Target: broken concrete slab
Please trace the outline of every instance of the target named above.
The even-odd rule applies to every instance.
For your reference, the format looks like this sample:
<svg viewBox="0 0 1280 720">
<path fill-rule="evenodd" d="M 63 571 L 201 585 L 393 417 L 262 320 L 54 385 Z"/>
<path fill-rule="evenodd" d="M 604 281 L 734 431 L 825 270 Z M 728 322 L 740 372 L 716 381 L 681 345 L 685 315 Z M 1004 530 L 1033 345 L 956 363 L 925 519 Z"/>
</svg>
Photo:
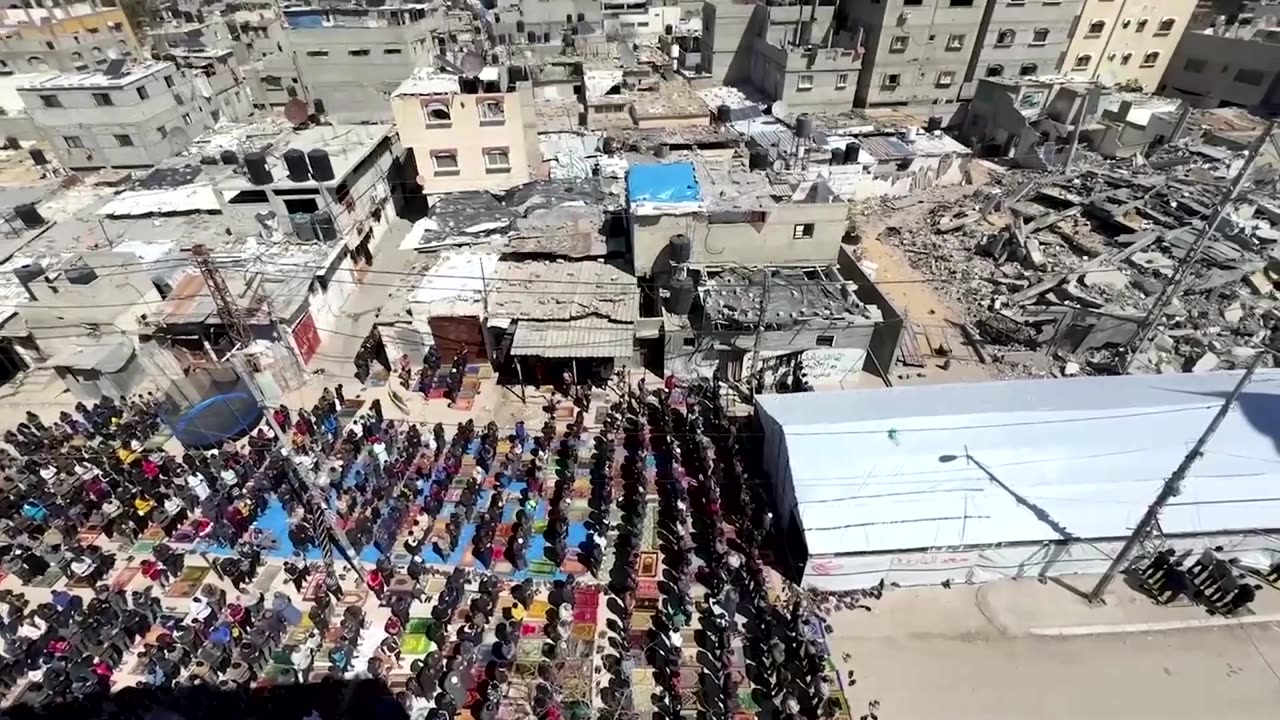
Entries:
<svg viewBox="0 0 1280 720">
<path fill-rule="evenodd" d="M 1237 324 L 1244 318 L 1244 309 L 1240 303 L 1236 302 L 1222 310 L 1222 314 L 1225 321 L 1233 325 Z"/>
<path fill-rule="evenodd" d="M 1116 290 L 1122 290 L 1130 284 L 1127 277 L 1122 271 L 1115 269 L 1109 270 L 1099 270 L 1087 273 L 1081 277 L 1081 281 L 1086 287 Z"/>
<path fill-rule="evenodd" d="M 1264 270 L 1260 270 L 1248 275 L 1244 278 L 1245 282 L 1250 288 L 1254 292 L 1261 295 L 1271 295 L 1275 290 L 1274 285 L 1269 276 Z"/>
<path fill-rule="evenodd" d="M 1220 358 L 1212 352 L 1206 352 L 1193 364 L 1191 371 L 1195 373 L 1204 373 L 1209 372 L 1217 368 L 1220 363 Z"/>
</svg>

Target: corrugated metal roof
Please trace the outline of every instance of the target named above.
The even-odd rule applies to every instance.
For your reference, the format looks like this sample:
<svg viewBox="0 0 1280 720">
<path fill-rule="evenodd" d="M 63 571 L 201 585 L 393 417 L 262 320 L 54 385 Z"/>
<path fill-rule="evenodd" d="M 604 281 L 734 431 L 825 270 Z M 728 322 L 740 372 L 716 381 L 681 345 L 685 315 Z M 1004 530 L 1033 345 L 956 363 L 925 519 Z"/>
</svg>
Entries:
<svg viewBox="0 0 1280 720">
<path fill-rule="evenodd" d="M 914 148 L 896 136 L 879 135 L 863 136 L 859 140 L 864 151 L 877 160 L 894 160 L 915 158 L 917 154 Z"/>
<path fill-rule="evenodd" d="M 511 354 L 521 356 L 534 356 L 552 358 L 628 358 L 633 354 L 635 331 L 635 323 L 614 323 L 603 317 L 594 316 L 566 321 L 539 321 L 521 320 L 517 322 L 511 346 Z"/>
</svg>

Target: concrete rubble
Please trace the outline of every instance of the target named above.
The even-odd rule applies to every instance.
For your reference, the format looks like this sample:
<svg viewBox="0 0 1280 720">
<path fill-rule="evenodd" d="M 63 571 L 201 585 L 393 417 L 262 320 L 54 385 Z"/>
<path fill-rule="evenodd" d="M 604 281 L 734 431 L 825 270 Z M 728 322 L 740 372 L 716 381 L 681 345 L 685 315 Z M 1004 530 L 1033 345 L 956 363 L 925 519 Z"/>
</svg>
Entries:
<svg viewBox="0 0 1280 720">
<path fill-rule="evenodd" d="M 1011 169 L 994 175 L 990 184 L 955 202 L 918 204 L 920 211 L 904 221 L 898 207 L 897 223 L 880 232 L 880 241 L 901 248 L 914 268 L 933 281 L 932 287 L 962 309 L 997 362 L 1025 362 L 1029 351 L 1048 357 L 1056 375 L 1115 372 L 1121 350 L 1131 343 L 1160 294 L 1205 229 L 1233 176 L 1242 166 L 1245 154 L 1201 153 L 1195 148 L 1168 146 L 1146 160 L 1104 160 L 1091 156 L 1070 172 Z M 1190 270 L 1181 292 L 1155 321 L 1154 341 L 1134 350 L 1131 372 L 1196 372 L 1243 367 L 1262 348 L 1274 347 L 1280 314 L 1275 295 L 1280 273 L 1280 214 L 1273 166 L 1258 164 L 1237 201 L 1227 210 Z"/>
</svg>

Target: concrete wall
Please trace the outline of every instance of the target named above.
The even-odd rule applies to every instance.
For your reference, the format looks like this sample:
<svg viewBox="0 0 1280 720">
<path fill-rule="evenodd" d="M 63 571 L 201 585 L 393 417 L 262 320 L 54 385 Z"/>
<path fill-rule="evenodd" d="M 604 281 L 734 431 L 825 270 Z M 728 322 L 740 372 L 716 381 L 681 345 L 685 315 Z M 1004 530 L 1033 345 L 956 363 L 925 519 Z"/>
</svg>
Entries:
<svg viewBox="0 0 1280 720">
<path fill-rule="evenodd" d="M 764 15 L 756 12 L 756 6 L 733 3 L 728 0 L 710 0 L 704 4 L 702 12 L 703 32 L 702 36 L 701 71 L 710 74 L 714 83 L 730 85 L 749 83 L 751 74 L 750 60 L 754 37 L 763 29 Z"/>
<path fill-rule="evenodd" d="M 43 136 L 33 119 L 26 113 L 12 114 L 0 116 L 0 138 L 14 137 L 22 141 L 41 140 Z"/>
<path fill-rule="evenodd" d="M 88 86 L 69 88 L 36 87 L 18 90 L 30 116 L 61 162 L 71 169 L 107 167 L 143 167 L 157 164 L 186 148 L 190 140 L 214 125 L 211 110 L 215 105 L 208 99 L 200 97 L 191 76 L 170 65 L 124 85 L 108 88 Z M 112 106 L 99 106 L 92 96 L 102 92 L 110 93 Z M 55 95 L 62 107 L 45 107 L 42 95 Z M 116 135 L 127 136 L 132 145 L 122 145 Z M 138 92 L 143 87 L 149 96 L 144 101 Z M 75 147 L 75 138 L 84 147 Z"/>
<path fill-rule="evenodd" d="M 1086 0 L 1063 66 L 1063 72 L 1084 79 L 1094 79 L 1113 85 L 1134 81 L 1141 85 L 1143 91 L 1150 92 L 1156 88 L 1189 22 L 1196 5 L 1196 0 Z M 1172 18 L 1174 26 L 1168 33 L 1160 31 L 1160 22 Z M 1104 23 L 1101 32 L 1096 32 L 1092 25 L 1096 22 Z M 1144 62 L 1149 53 L 1155 53 L 1154 62 Z"/>
<path fill-rule="evenodd" d="M 527 127 L 536 122 L 530 100 L 532 89 L 523 89 L 519 92 L 500 94 L 429 96 L 405 95 L 393 98 L 391 106 L 402 144 L 413 151 L 424 193 L 431 194 L 472 190 L 502 190 L 529 181 L 532 175 Z M 504 110 L 503 120 L 480 120 L 479 103 L 483 99 L 501 100 Z M 505 147 L 511 166 L 504 170 L 486 166 L 485 150 Z M 432 102 L 449 106 L 451 118 L 448 122 L 427 122 L 427 108 Z M 456 155 L 457 169 L 437 168 L 434 156 L 444 150 Z M 535 141 L 531 151 L 538 151 Z"/>
<path fill-rule="evenodd" d="M 974 48 L 979 41 L 986 0 L 975 0 L 970 7 L 952 7 L 949 0 L 922 0 L 920 5 L 907 6 L 904 0 L 846 0 L 841 10 L 847 21 L 865 31 L 867 52 L 860 75 L 856 101 L 859 106 L 894 105 L 920 105 L 954 102 L 959 96 Z M 951 36 L 963 36 L 963 42 L 950 43 Z M 944 73 L 950 73 L 949 83 Z"/>
<path fill-rule="evenodd" d="M 141 55 L 141 48 L 124 12 L 118 8 L 104 8 L 99 11 L 67 18 L 46 18 L 47 24 L 37 23 L 6 27 L 0 35 L 0 71 L 27 72 L 53 69 L 65 72 L 72 72 L 78 67 L 86 68 L 105 64 L 112 56 Z M 22 18 L 22 9 L 12 11 L 16 17 Z"/>
<path fill-rule="evenodd" d="M 1260 40 L 1218 36 L 1196 32 L 1184 34 L 1166 70 L 1160 85 L 1161 94 L 1184 99 L 1198 107 L 1218 107 L 1224 105 L 1256 107 L 1268 112 L 1280 109 L 1280 44 Z"/>
<path fill-rule="evenodd" d="M 661 265 L 666 262 L 668 242 L 673 235 L 684 233 L 692 239 L 691 266 L 764 265 L 826 265 L 835 261 L 847 224 L 848 206 L 842 202 L 828 204 L 788 204 L 769 209 L 766 223 L 760 226 L 744 223 L 708 223 L 706 216 L 631 216 L 631 246 L 635 274 L 644 278 L 654 273 L 655 264 Z M 794 239 L 794 231 L 797 224 L 814 224 L 812 238 Z"/>
<path fill-rule="evenodd" d="M 286 48 L 293 50 L 289 64 L 278 63 L 272 66 L 294 67 L 301 82 L 301 94 L 309 100 L 322 99 L 329 116 L 337 122 L 356 122 L 365 120 L 388 121 L 393 117 L 388 101 L 392 93 L 416 67 L 430 64 L 435 51 L 430 37 L 431 27 L 425 22 L 403 27 L 339 27 L 288 30 Z"/>
<path fill-rule="evenodd" d="M 994 76 L 997 71 L 1002 76 L 1055 74 L 1059 71 L 1072 37 L 1073 28 L 1085 0 L 1065 0 L 1055 3 L 1046 3 L 1035 0 L 1019 3 L 997 0 L 987 4 L 983 25 L 981 41 L 976 47 L 961 98 L 966 99 L 973 97 L 977 78 Z M 1042 39 L 1038 39 L 1037 30 L 1041 31 Z"/>
</svg>

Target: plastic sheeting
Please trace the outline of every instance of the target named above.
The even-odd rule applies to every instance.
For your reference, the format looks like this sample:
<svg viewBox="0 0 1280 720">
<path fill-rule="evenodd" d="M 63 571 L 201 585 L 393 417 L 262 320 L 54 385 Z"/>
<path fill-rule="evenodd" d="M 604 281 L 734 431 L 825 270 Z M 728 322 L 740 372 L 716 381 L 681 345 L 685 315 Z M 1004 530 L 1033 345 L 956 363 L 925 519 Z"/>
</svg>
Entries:
<svg viewBox="0 0 1280 720">
<path fill-rule="evenodd" d="M 1126 536 L 1236 383 L 1238 372 L 1021 381 L 764 396 L 756 400 L 766 432 L 765 463 L 786 504 L 795 509 L 810 557 L 948 547 L 953 548 L 1061 540 L 1065 537 L 1114 538 Z M 1242 396 L 1160 520 L 1166 534 L 1204 534 L 1278 527 L 1280 519 L 1280 371 L 1262 371 Z"/>
<path fill-rule="evenodd" d="M 627 176 L 628 188 L 628 198 L 633 214 L 679 214 L 683 212 L 697 212 L 703 209 L 701 190 L 694 165 L 686 162 L 663 164 L 639 164 L 631 166 Z"/>
</svg>

